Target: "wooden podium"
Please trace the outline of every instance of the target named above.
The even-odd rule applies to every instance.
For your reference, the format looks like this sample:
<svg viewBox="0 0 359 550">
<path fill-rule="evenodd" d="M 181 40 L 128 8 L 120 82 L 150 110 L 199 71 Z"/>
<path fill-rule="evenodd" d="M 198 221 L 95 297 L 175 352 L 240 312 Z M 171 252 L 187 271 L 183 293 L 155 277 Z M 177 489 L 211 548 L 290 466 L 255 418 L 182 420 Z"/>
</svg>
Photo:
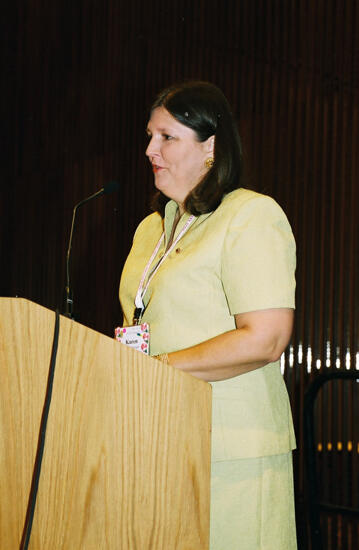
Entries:
<svg viewBox="0 0 359 550">
<path fill-rule="evenodd" d="M 206 550 L 209 542 L 210 452 L 211 389 L 210 385 L 142 354 L 60 315 L 58 349 L 42 464 L 29 546 L 30 550 Z M 24 299 L 0 298 L 0 550 L 15 550 L 19 548 L 27 509 L 47 385 L 55 322 L 55 313 Z"/>
</svg>

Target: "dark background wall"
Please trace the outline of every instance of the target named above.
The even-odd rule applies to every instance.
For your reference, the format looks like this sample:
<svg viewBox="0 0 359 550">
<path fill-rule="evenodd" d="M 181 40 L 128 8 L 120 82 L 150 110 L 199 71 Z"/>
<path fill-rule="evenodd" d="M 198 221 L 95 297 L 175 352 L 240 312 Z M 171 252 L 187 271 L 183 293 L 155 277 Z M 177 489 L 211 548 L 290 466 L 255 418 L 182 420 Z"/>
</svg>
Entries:
<svg viewBox="0 0 359 550">
<path fill-rule="evenodd" d="M 247 185 L 276 197 L 288 215 L 298 244 L 297 320 L 292 342 L 283 360 L 283 370 L 291 397 L 300 451 L 295 455 L 298 508 L 304 500 L 303 442 L 302 415 L 304 390 L 317 372 L 337 368 L 359 368 L 358 331 L 358 229 L 359 206 L 358 170 L 359 4 L 354 0 L 278 1 L 253 0 L 199 1 L 85 0 L 63 1 L 28 0 L 3 7 L 1 22 L 2 61 L 1 110 L 2 197 L 0 207 L 1 253 L 0 295 L 23 296 L 50 308 L 64 309 L 65 259 L 73 206 L 114 178 L 121 183 L 121 192 L 98 199 L 79 210 L 74 238 L 71 267 L 76 320 L 111 336 L 121 317 L 117 296 L 120 273 L 137 223 L 148 213 L 153 179 L 144 155 L 147 111 L 155 94 L 171 82 L 191 78 L 208 79 L 221 87 L 232 104 L 244 142 Z"/>
</svg>

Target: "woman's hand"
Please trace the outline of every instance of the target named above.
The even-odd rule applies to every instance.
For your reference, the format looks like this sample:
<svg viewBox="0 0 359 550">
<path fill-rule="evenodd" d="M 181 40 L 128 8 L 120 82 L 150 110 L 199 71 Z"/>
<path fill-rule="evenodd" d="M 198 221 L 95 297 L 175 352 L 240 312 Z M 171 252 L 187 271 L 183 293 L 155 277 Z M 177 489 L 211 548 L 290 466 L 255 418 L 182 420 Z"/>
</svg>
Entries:
<svg viewBox="0 0 359 550">
<path fill-rule="evenodd" d="M 280 308 L 255 311 L 235 315 L 236 329 L 217 336 L 198 345 L 168 354 L 168 362 L 173 366 L 206 381 L 216 381 L 228 379 L 261 367 L 271 362 L 278 360 L 288 344 L 292 332 L 294 312 L 289 308 Z"/>
</svg>

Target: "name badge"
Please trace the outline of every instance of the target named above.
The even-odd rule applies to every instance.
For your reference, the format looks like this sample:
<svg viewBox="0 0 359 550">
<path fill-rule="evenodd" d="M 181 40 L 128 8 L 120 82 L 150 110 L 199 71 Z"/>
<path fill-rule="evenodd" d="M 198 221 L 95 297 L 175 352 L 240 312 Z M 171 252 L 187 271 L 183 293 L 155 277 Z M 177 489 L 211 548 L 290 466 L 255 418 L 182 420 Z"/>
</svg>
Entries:
<svg viewBox="0 0 359 550">
<path fill-rule="evenodd" d="M 128 346 L 148 355 L 149 351 L 150 338 L 149 325 L 148 323 L 142 323 L 142 324 L 126 327 L 115 327 L 115 339 L 123 344 Z"/>
</svg>

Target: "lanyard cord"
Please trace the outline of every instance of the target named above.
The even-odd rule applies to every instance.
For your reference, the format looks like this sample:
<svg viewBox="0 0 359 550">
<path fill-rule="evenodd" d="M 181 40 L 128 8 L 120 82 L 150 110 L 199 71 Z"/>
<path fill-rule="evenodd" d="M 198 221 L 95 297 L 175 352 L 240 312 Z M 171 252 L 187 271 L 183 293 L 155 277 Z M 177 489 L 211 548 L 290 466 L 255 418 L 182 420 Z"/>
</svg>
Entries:
<svg viewBox="0 0 359 550">
<path fill-rule="evenodd" d="M 176 245 L 183 236 L 189 229 L 196 217 L 192 215 L 189 218 L 183 228 L 157 264 L 149 276 L 146 284 L 144 287 L 144 283 L 153 261 L 159 250 L 165 235 L 165 233 L 163 232 L 147 264 L 143 272 L 135 298 L 135 309 L 133 322 L 135 325 L 140 322 L 145 309 L 143 300 L 150 283 L 160 267 Z"/>
</svg>

